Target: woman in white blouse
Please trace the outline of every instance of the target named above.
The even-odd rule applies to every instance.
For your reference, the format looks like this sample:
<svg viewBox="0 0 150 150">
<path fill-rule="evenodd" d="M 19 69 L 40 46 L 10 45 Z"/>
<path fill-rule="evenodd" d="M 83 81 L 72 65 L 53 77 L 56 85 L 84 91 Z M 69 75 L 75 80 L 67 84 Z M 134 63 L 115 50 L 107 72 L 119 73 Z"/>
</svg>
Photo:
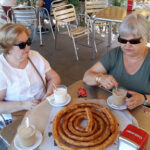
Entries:
<svg viewBox="0 0 150 150">
<path fill-rule="evenodd" d="M 60 78 L 58 74 L 51 68 L 49 64 L 38 52 L 30 50 L 31 41 L 29 37 L 30 37 L 30 33 L 28 29 L 24 25 L 18 24 L 6 24 L 0 28 L 0 46 L 3 52 L 0 56 L 0 113 L 10 113 L 22 110 L 29 110 L 36 106 L 40 101 L 44 99 L 52 93 L 53 83 L 56 85 L 60 84 Z M 45 91 L 44 85 L 46 85 L 46 89 Z"/>
</svg>

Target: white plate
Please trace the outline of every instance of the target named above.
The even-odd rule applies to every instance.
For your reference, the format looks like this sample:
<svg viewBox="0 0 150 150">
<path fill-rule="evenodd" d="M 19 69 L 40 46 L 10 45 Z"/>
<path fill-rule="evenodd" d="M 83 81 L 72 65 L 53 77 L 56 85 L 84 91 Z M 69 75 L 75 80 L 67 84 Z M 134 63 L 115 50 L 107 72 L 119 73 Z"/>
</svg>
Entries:
<svg viewBox="0 0 150 150">
<path fill-rule="evenodd" d="M 52 94 L 51 96 L 47 97 L 47 99 L 52 106 L 59 107 L 67 105 L 71 100 L 71 96 L 68 94 L 67 93 L 67 98 L 66 102 L 61 104 L 55 103 L 54 95 Z"/>
<path fill-rule="evenodd" d="M 121 106 L 117 106 L 113 104 L 113 96 L 109 96 L 111 97 L 108 97 L 107 102 L 108 106 L 109 106 L 114 109 L 118 110 L 122 110 L 127 109 L 126 104 L 125 104 Z"/>
<path fill-rule="evenodd" d="M 21 142 L 21 141 L 18 134 L 15 136 L 14 142 L 14 146 L 15 146 L 17 150 L 32 150 L 36 148 L 41 144 L 42 140 L 42 136 L 41 132 L 37 131 L 36 134 L 37 140 L 35 144 L 31 146 L 27 146 L 29 147 L 23 145 Z"/>
</svg>

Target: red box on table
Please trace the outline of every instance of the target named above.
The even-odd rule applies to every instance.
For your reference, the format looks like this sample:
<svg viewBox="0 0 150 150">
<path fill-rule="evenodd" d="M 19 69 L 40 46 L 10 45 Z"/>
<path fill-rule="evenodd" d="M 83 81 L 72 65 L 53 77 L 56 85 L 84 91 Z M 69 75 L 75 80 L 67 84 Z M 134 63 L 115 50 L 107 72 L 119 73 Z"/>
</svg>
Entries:
<svg viewBox="0 0 150 150">
<path fill-rule="evenodd" d="M 130 124 L 131 125 L 128 125 L 120 135 L 119 140 L 119 150 L 122 150 L 121 146 L 122 147 L 126 148 L 125 147 L 129 149 L 131 148 L 133 150 L 146 150 L 146 146 L 148 139 L 149 136 L 147 132 L 142 129 L 141 129 Z"/>
</svg>

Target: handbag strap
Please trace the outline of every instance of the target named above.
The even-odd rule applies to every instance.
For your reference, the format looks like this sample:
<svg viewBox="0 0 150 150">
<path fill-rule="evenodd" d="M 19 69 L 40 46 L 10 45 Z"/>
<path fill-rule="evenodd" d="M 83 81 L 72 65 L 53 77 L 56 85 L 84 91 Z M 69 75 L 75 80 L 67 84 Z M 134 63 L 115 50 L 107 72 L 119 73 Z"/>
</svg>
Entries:
<svg viewBox="0 0 150 150">
<path fill-rule="evenodd" d="M 46 89 L 46 85 L 40 73 L 37 69 L 34 64 L 30 58 L 29 56 L 28 59 L 32 65 L 34 69 L 35 69 L 37 73 L 40 77 L 43 83 L 45 91 L 46 91 L 47 87 Z"/>
</svg>

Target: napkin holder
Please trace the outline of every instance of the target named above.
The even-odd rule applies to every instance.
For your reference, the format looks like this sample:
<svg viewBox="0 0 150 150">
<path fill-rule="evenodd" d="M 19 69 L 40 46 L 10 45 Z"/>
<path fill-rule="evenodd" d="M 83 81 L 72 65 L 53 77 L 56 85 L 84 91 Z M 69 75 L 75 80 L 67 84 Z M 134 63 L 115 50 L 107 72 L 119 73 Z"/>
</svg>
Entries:
<svg viewBox="0 0 150 150">
<path fill-rule="evenodd" d="M 148 140 L 148 136 L 149 136 L 147 132 L 142 129 L 141 129 L 130 124 L 131 125 L 128 125 L 120 135 L 119 138 L 119 146 L 118 150 L 124 150 L 122 149 L 133 150 L 146 150 L 146 145 Z"/>
</svg>

